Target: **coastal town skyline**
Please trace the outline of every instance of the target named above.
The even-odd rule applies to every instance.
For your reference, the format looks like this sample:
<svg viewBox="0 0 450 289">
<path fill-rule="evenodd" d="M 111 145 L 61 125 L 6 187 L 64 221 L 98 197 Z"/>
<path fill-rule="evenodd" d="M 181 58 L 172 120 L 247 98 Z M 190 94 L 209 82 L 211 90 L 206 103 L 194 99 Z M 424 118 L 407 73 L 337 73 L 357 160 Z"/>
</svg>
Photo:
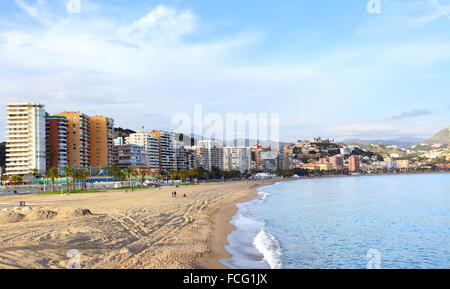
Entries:
<svg viewBox="0 0 450 289">
<path fill-rule="evenodd" d="M 448 125 L 450 107 L 447 94 L 449 90 L 448 71 L 449 52 L 448 33 L 449 20 L 443 10 L 427 1 L 382 1 L 381 14 L 368 13 L 365 0 L 352 3 L 326 3 L 332 10 L 315 7 L 320 4 L 289 1 L 273 10 L 271 2 L 250 2 L 240 6 L 238 14 L 227 4 L 186 1 L 136 2 L 134 6 L 102 1 L 81 1 L 80 13 L 69 13 L 65 1 L 33 1 L 18 0 L 1 2 L 2 20 L 0 27 L 1 99 L 4 103 L 13 101 L 46 103 L 48 111 L 60 112 L 69 107 L 95 116 L 97 110 L 107 111 L 119 127 L 138 129 L 143 126 L 154 129 L 174 130 L 169 120 L 176 113 L 191 113 L 194 104 L 203 104 L 205 113 L 280 113 L 280 141 L 287 142 L 321 136 L 330 138 L 389 139 L 404 136 L 426 138 Z M 0 140 L 5 141 L 5 121 L 0 120 Z M 313 17 L 308 11 L 325 11 Z M 449 3 L 440 0 L 442 7 L 447 8 Z M 269 26 L 263 19 L 271 19 Z"/>
</svg>

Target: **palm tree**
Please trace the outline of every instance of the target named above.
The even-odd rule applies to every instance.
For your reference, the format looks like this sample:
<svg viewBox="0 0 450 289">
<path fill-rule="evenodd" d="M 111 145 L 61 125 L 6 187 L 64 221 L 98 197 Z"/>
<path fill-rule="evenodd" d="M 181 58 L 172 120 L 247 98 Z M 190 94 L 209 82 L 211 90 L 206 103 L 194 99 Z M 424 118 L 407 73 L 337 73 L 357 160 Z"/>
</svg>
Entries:
<svg viewBox="0 0 450 289">
<path fill-rule="evenodd" d="M 12 177 L 11 175 L 11 180 L 16 184 L 14 185 L 19 185 L 23 183 L 23 177 L 18 175 L 13 175 Z"/>
<path fill-rule="evenodd" d="M 60 176 L 59 173 L 58 169 L 55 167 L 50 167 L 47 171 L 45 176 L 51 179 L 52 192 L 54 192 L 54 186 L 55 178 L 58 178 Z"/>
<path fill-rule="evenodd" d="M 142 184 L 144 184 L 146 175 L 146 172 L 143 170 L 142 169 L 140 173 L 141 179 Z"/>
<path fill-rule="evenodd" d="M 78 175 L 79 179 L 81 179 L 83 181 L 84 185 L 84 190 L 87 190 L 87 178 L 91 177 L 90 176 L 90 175 L 89 171 L 85 169 L 82 169 L 78 171 Z"/>
<path fill-rule="evenodd" d="M 128 178 L 129 182 L 129 186 L 131 189 L 131 176 L 135 174 L 135 170 L 130 166 L 125 170 L 125 172 Z"/>
<path fill-rule="evenodd" d="M 121 170 L 119 166 L 117 165 L 112 165 L 110 171 L 111 174 L 113 178 L 114 184 L 115 185 L 116 178 L 120 177 L 120 174 Z"/>
<path fill-rule="evenodd" d="M 119 173 L 119 177 L 121 181 L 121 186 L 123 186 L 125 179 L 126 181 L 127 175 L 125 170 L 121 170 Z"/>
<path fill-rule="evenodd" d="M 175 178 L 176 180 L 177 174 L 176 170 L 170 169 L 168 170 L 168 174 L 169 174 L 172 181 L 172 183 L 173 185 Z"/>
<path fill-rule="evenodd" d="M 69 177 L 73 177 L 72 176 L 74 172 L 73 168 L 72 168 L 68 166 L 65 166 L 63 170 L 65 174 L 66 180 L 66 185 L 68 193 L 69 191 Z"/>
</svg>

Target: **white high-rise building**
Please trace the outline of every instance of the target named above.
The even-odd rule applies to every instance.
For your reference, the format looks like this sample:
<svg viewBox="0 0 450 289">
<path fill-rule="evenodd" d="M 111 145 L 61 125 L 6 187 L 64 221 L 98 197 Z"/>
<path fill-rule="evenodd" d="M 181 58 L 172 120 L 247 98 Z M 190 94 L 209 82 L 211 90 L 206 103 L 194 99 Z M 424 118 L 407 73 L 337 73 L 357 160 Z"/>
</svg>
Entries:
<svg viewBox="0 0 450 289">
<path fill-rule="evenodd" d="M 46 171 L 46 125 L 44 105 L 35 103 L 11 103 L 6 105 L 6 136 L 7 140 L 6 147 L 6 175 L 32 175 L 36 169 L 38 174 L 44 174 Z"/>
<path fill-rule="evenodd" d="M 251 170 L 251 151 L 249 147 L 223 147 L 223 170 L 228 171 L 233 171 L 231 170 L 239 171 L 243 173 Z"/>
<path fill-rule="evenodd" d="M 200 147 L 207 149 L 208 153 L 208 170 L 211 171 L 213 166 L 220 169 L 223 170 L 223 147 L 221 143 L 215 141 L 209 140 L 203 140 L 197 142 L 197 146 Z"/>
<path fill-rule="evenodd" d="M 145 155 L 145 167 L 150 169 L 159 170 L 159 144 L 158 137 L 142 130 L 140 130 L 135 133 L 129 135 L 126 139 L 126 144 L 135 144 L 139 146 L 144 147 Z"/>
</svg>

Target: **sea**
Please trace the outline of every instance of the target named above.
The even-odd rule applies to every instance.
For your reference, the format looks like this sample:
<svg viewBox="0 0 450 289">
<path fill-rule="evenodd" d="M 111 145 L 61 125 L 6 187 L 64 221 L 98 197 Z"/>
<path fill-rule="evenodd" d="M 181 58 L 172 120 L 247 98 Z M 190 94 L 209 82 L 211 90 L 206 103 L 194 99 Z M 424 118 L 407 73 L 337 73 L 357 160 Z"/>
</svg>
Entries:
<svg viewBox="0 0 450 289">
<path fill-rule="evenodd" d="M 238 212 L 230 222 L 237 228 L 228 237 L 229 246 L 225 249 L 233 256 L 220 262 L 233 269 L 393 269 L 450 268 L 450 174 L 412 174 L 402 175 L 359 176 L 301 179 L 295 181 L 281 182 L 260 188 L 256 199 L 238 205 Z"/>
</svg>

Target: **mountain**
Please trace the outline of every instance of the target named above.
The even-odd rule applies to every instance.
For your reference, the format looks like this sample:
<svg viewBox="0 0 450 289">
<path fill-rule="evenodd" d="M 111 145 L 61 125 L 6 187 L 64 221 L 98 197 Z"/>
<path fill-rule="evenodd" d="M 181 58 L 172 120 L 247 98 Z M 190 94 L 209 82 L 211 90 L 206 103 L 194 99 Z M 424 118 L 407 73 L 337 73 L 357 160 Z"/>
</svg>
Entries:
<svg viewBox="0 0 450 289">
<path fill-rule="evenodd" d="M 403 148 L 406 148 L 417 142 L 421 142 L 425 139 L 413 137 L 400 137 L 398 138 L 391 139 L 383 140 L 385 139 L 372 140 L 350 139 L 346 139 L 342 141 L 340 142 L 342 143 L 347 144 L 351 144 L 370 145 L 372 144 L 377 145 L 396 145 Z"/>
<path fill-rule="evenodd" d="M 440 131 L 434 135 L 430 138 L 420 142 L 420 143 L 433 144 L 438 144 L 438 143 L 450 145 L 450 126 Z"/>
</svg>

